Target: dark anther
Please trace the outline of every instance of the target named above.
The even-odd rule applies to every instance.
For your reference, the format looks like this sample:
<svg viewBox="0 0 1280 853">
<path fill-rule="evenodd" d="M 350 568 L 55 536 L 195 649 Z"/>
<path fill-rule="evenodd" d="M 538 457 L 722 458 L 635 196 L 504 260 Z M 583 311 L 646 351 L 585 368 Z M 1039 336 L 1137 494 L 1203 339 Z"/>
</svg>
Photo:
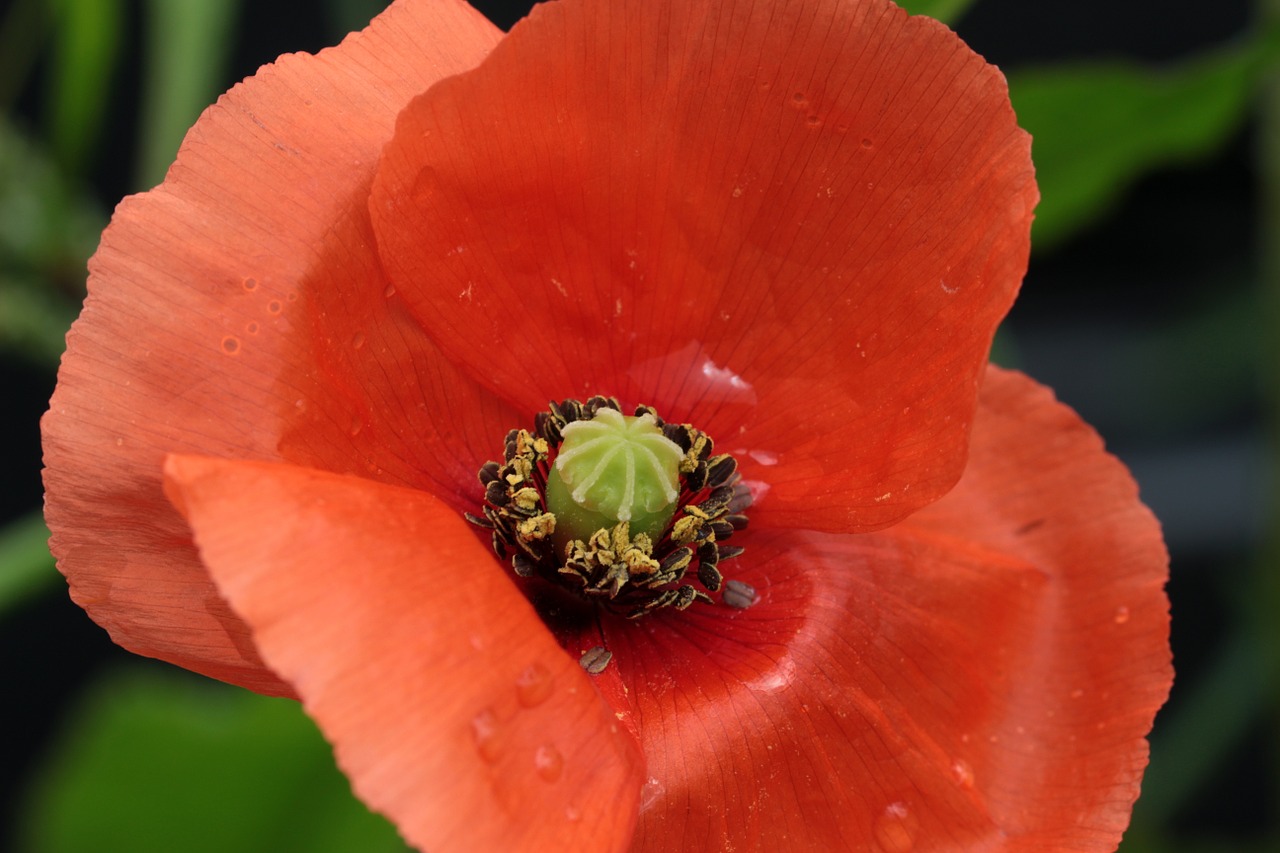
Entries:
<svg viewBox="0 0 1280 853">
<path fill-rule="evenodd" d="M 507 484 L 496 480 L 491 482 L 486 486 L 485 493 L 485 501 L 489 504 L 495 507 L 505 507 L 509 502 Z"/>
<path fill-rule="evenodd" d="M 683 610 L 696 602 L 715 603 L 706 592 L 723 592 L 723 601 L 733 607 L 748 607 L 756 595 L 748 585 L 725 582 L 721 566 L 743 550 L 724 542 L 747 525 L 744 510 L 751 504 L 751 493 L 741 484 L 735 460 L 729 455 L 712 456 L 713 441 L 692 425 L 663 422 L 654 409 L 645 405 L 634 408 L 636 416 L 653 416 L 665 436 L 681 449 L 679 498 L 672 519 L 660 533 L 631 533 L 629 523 L 620 521 L 583 539 L 557 540 L 557 517 L 547 508 L 546 486 L 568 424 L 593 418 L 604 408 L 622 411 L 618 400 L 596 395 L 583 403 L 570 399 L 552 403 L 535 418 L 533 431 L 514 429 L 505 436 L 503 462 L 487 462 L 477 474 L 484 489 L 483 517 L 467 513 L 468 522 L 492 530 L 492 548 L 521 578 L 538 577 L 630 619 L 668 606 Z M 600 647 L 583 656 L 583 667 L 590 673 L 602 672 L 611 654 Z M 684 582 L 695 575 L 697 586 Z"/>
<path fill-rule="evenodd" d="M 691 448 L 691 441 L 688 430 L 684 426 L 670 423 L 665 423 L 662 428 L 664 436 L 678 445 L 687 453 Z"/>
<path fill-rule="evenodd" d="M 515 554 L 512 560 L 513 569 L 518 576 L 526 578 L 536 575 L 536 564 L 523 554 Z"/>
<path fill-rule="evenodd" d="M 701 491 L 706 485 L 708 471 L 707 466 L 703 463 L 696 466 L 686 477 L 686 488 L 691 492 L 695 493 Z"/>
<path fill-rule="evenodd" d="M 737 465 L 733 457 L 726 454 L 714 458 L 709 462 L 708 467 L 707 485 L 713 488 L 719 487 L 728 482 L 736 471 Z"/>
<path fill-rule="evenodd" d="M 700 582 L 707 589 L 712 592 L 718 591 L 724 578 L 714 565 L 704 561 L 699 565 L 698 572 L 698 577 Z"/>
<path fill-rule="evenodd" d="M 680 580 L 693 558 L 693 550 L 687 546 L 682 546 L 669 553 L 661 562 L 660 571 L 665 576 L 669 576 L 672 581 Z"/>
<path fill-rule="evenodd" d="M 679 610 L 687 609 L 698 597 L 698 592 L 694 587 L 685 585 L 679 588 L 678 594 L 674 606 Z"/>
<path fill-rule="evenodd" d="M 730 522 L 724 519 L 718 519 L 710 524 L 712 530 L 718 539 L 727 539 L 736 529 Z"/>
</svg>

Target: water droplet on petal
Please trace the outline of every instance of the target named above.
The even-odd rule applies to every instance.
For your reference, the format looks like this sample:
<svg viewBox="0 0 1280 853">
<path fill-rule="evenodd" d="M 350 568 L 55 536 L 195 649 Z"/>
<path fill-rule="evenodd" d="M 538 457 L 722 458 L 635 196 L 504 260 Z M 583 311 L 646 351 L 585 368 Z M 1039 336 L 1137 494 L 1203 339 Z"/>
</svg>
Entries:
<svg viewBox="0 0 1280 853">
<path fill-rule="evenodd" d="M 256 335 L 259 330 L 259 324 L 254 321 L 250 321 L 246 326 L 246 332 L 251 335 Z"/>
<path fill-rule="evenodd" d="M 364 345 L 366 341 L 366 337 L 363 332 L 356 331 L 353 336 L 351 342 L 353 349 L 360 350 Z"/>
<path fill-rule="evenodd" d="M 861 141 L 861 146 L 865 149 L 869 149 L 873 147 L 873 141 L 869 138 L 863 138 Z"/>
<path fill-rule="evenodd" d="M 269 312 L 273 314 L 279 314 L 283 308 L 282 303 L 278 300 L 271 300 L 267 307 Z"/>
<path fill-rule="evenodd" d="M 550 697 L 553 687 L 553 677 L 550 671 L 540 663 L 534 663 L 529 666 L 516 678 L 516 694 L 518 702 L 525 708 L 533 708 L 543 703 Z"/>
<path fill-rule="evenodd" d="M 257 279 L 251 277 L 244 278 L 242 283 L 243 287 L 246 291 L 252 291 L 256 289 L 258 285 Z"/>
<path fill-rule="evenodd" d="M 549 744 L 544 744 L 537 749 L 534 756 L 535 769 L 539 777 L 547 782 L 554 782 L 560 779 L 563 773 L 564 761 L 562 754 L 553 746 Z"/>
<path fill-rule="evenodd" d="M 640 798 L 639 811 L 642 813 L 649 809 L 661 797 L 665 791 L 664 785 L 655 777 L 649 777 L 642 787 L 640 794 Z"/>
<path fill-rule="evenodd" d="M 233 336 L 227 336 L 222 339 L 222 348 L 225 353 L 229 355 L 235 355 L 239 353 L 240 347 L 240 343 L 239 339 Z"/>
<path fill-rule="evenodd" d="M 349 427 L 349 435 L 354 438 L 362 431 L 364 423 L 362 419 L 358 417 L 353 417 Z"/>
<path fill-rule="evenodd" d="M 388 284 L 384 290 L 384 296 L 387 298 L 394 296 L 396 292 L 396 287 L 392 284 Z"/>
<path fill-rule="evenodd" d="M 951 770 L 953 778 L 962 788 L 967 789 L 973 788 L 975 781 L 974 772 L 971 766 L 965 761 L 961 759 L 957 759 L 952 763 Z"/>
<path fill-rule="evenodd" d="M 1130 619 L 1130 609 L 1126 606 L 1121 606 L 1116 609 L 1114 616 L 1114 620 L 1115 624 L 1120 625 L 1125 624 Z"/>
<path fill-rule="evenodd" d="M 874 836 L 881 848 L 888 853 L 909 853 L 913 848 L 919 826 L 918 819 L 909 809 L 905 803 L 899 801 L 889 804 L 876 820 L 874 827 Z"/>
<path fill-rule="evenodd" d="M 503 747 L 502 740 L 502 725 L 491 709 L 485 709 L 479 713 L 472 719 L 471 726 L 473 736 L 478 753 L 487 762 L 491 763 L 496 762 L 501 755 Z"/>
<path fill-rule="evenodd" d="M 580 820 L 582 816 L 580 809 L 574 806 L 568 806 L 565 810 L 565 817 L 570 822 L 576 822 Z"/>
</svg>

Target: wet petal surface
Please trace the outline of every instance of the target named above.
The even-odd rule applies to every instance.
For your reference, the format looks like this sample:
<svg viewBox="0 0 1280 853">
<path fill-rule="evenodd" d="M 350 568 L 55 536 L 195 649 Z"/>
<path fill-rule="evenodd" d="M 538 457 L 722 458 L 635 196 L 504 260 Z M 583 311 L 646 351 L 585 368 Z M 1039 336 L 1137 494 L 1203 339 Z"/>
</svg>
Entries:
<svg viewBox="0 0 1280 853">
<path fill-rule="evenodd" d="M 166 490 L 194 529 L 201 556 L 232 607 L 246 621 L 267 663 L 296 689 L 308 711 L 334 745 L 339 762 L 365 803 L 389 816 L 408 840 L 423 850 L 625 850 L 635 817 L 642 762 L 635 744 L 573 658 L 567 657 L 476 535 L 449 506 L 421 492 L 285 465 L 171 456 L 166 467 Z"/>
<path fill-rule="evenodd" d="M 371 210 L 384 265 L 411 309 L 441 349 L 495 393 L 532 412 L 549 400 L 602 393 L 656 406 L 668 419 L 693 422 L 721 444 L 757 452 L 743 464 L 771 488 L 757 511 L 772 524 L 847 532 L 881 528 L 943 494 L 961 473 L 976 390 L 995 325 L 1008 309 L 1025 269 L 1031 211 L 1036 200 L 1027 136 L 1015 126 L 1002 77 L 942 26 L 880 0 L 689 3 L 657 0 L 593 3 L 567 1 L 538 7 L 474 72 L 442 82 L 402 113 L 375 182 Z"/>
</svg>

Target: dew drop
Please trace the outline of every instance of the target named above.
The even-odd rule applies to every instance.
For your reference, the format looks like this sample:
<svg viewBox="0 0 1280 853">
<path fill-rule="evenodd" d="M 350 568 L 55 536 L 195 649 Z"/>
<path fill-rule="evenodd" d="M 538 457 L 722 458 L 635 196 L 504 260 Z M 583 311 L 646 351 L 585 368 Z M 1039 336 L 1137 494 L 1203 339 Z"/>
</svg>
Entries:
<svg viewBox="0 0 1280 853">
<path fill-rule="evenodd" d="M 793 101 L 797 104 L 804 104 L 806 101 L 806 95 L 802 92 L 797 92 L 793 94 Z"/>
<path fill-rule="evenodd" d="M 257 279 L 251 277 L 244 278 L 242 284 L 245 291 L 252 291 L 256 289 L 258 285 Z"/>
<path fill-rule="evenodd" d="M 366 337 L 363 332 L 357 331 L 353 336 L 351 342 L 353 349 L 360 350 L 364 345 L 366 341 Z"/>
<path fill-rule="evenodd" d="M 951 769 L 952 777 L 961 788 L 968 789 L 972 789 L 974 785 L 975 781 L 974 773 L 972 767 L 965 761 L 961 759 L 956 759 L 952 764 Z"/>
<path fill-rule="evenodd" d="M 1124 624 L 1130 620 L 1130 609 L 1126 606 L 1121 606 L 1117 608 L 1113 617 L 1115 624 L 1120 625 Z"/>
<path fill-rule="evenodd" d="M 123 438 L 119 437 L 116 440 L 116 446 L 123 446 L 124 442 Z"/>
<path fill-rule="evenodd" d="M 246 326 L 246 332 L 251 335 L 256 335 L 259 330 L 259 325 L 256 321 L 254 322 L 249 322 Z"/>
<path fill-rule="evenodd" d="M 298 294 L 296 291 L 292 291 L 287 294 L 287 301 L 291 303 L 298 301 Z"/>
<path fill-rule="evenodd" d="M 225 353 L 229 355 L 237 355 L 240 349 L 240 343 L 239 339 L 233 336 L 227 336 L 222 339 L 222 348 Z"/>
<path fill-rule="evenodd" d="M 550 697 L 553 687 L 553 677 L 550 671 L 540 663 L 534 663 L 527 667 L 517 678 L 515 687 L 517 699 L 520 705 L 526 708 L 532 708 L 542 704 Z"/>
<path fill-rule="evenodd" d="M 874 823 L 874 835 L 882 850 L 888 853 L 908 853 L 913 849 L 918 827 L 918 819 L 909 809 L 905 803 L 899 801 L 889 804 Z"/>
<path fill-rule="evenodd" d="M 279 314 L 282 310 L 282 303 L 278 300 L 271 300 L 267 307 L 269 312 L 273 314 Z"/>
<path fill-rule="evenodd" d="M 806 122 L 809 126 L 815 128 L 821 126 L 822 122 L 821 117 L 815 114 L 812 114 L 807 117 Z"/>
<path fill-rule="evenodd" d="M 568 806 L 565 810 L 565 817 L 570 822 L 576 822 L 580 820 L 582 816 L 581 810 L 574 806 Z"/>
<path fill-rule="evenodd" d="M 386 298 L 390 298 L 396 294 L 396 287 L 392 284 L 388 284 L 384 290 L 384 295 Z"/>
<path fill-rule="evenodd" d="M 357 416 L 352 418 L 348 430 L 351 437 L 357 437 L 362 430 L 364 423 L 360 417 Z"/>
<path fill-rule="evenodd" d="M 472 733 L 478 753 L 488 763 L 495 763 L 501 755 L 503 747 L 502 740 L 502 727 L 492 709 L 486 709 L 474 716 L 471 723 Z"/>
<path fill-rule="evenodd" d="M 861 141 L 861 146 L 865 149 L 869 149 L 873 147 L 873 141 L 869 138 L 863 138 Z"/>
<path fill-rule="evenodd" d="M 535 769 L 539 777 L 549 783 L 558 781 L 562 777 L 564 766 L 564 760 L 560 751 L 550 744 L 544 744 L 537 749 L 534 756 Z"/>
<path fill-rule="evenodd" d="M 653 806 L 665 792 L 665 786 L 655 777 L 650 777 L 641 788 L 639 809 L 642 814 Z"/>
</svg>

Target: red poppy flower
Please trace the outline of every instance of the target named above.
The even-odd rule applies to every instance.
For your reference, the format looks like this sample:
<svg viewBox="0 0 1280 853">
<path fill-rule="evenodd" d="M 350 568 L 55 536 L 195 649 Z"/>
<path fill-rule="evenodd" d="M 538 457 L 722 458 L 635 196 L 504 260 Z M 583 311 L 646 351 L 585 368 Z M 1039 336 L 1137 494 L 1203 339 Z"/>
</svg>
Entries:
<svg viewBox="0 0 1280 853">
<path fill-rule="evenodd" d="M 75 599 L 125 647 L 266 693 L 299 697 L 327 735 L 360 797 L 392 819 L 411 843 L 432 850 L 654 849 L 1105 850 L 1119 843 L 1146 762 L 1145 734 L 1170 685 L 1164 546 L 1128 475 L 1075 416 L 1027 378 L 984 366 L 991 338 L 1024 273 L 1035 190 L 1026 135 L 1017 129 L 1001 76 L 943 27 L 878 0 L 564 0 L 541 7 L 506 37 L 457 0 L 402 0 L 335 50 L 283 58 L 225 95 L 193 128 L 163 186 L 121 204 L 91 265 L 90 296 L 72 333 L 45 428 L 50 542 Z M 698 427 L 733 454 L 755 505 L 720 568 L 759 598 L 746 610 L 703 599 L 629 619 L 603 608 L 584 620 L 542 606 L 543 580 L 520 581 L 464 516 L 486 501 L 475 472 L 550 401 L 598 394 Z M 614 656 L 595 676 L 578 659 L 597 645 Z"/>
</svg>

